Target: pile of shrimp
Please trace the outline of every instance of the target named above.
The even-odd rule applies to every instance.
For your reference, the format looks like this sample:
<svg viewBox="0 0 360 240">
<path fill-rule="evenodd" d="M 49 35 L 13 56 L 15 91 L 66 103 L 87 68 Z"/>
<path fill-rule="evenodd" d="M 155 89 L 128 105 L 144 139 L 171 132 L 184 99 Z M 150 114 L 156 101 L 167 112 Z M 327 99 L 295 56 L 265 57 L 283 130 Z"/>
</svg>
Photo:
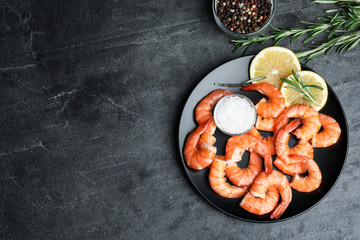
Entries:
<svg viewBox="0 0 360 240">
<path fill-rule="evenodd" d="M 218 89 L 211 92 L 200 101 L 195 109 L 195 117 L 198 127 L 189 134 L 184 144 L 184 159 L 189 167 L 198 170 L 210 167 L 209 176 L 209 182 L 211 187 L 216 193 L 225 198 L 243 198 L 240 203 L 240 207 L 253 214 L 262 215 L 270 213 L 270 219 L 277 219 L 282 215 L 289 205 L 292 199 L 292 189 L 305 193 L 311 192 L 319 188 L 322 180 L 321 170 L 314 159 L 314 148 L 321 148 L 328 147 L 336 143 L 340 137 L 341 131 L 339 124 L 332 117 L 318 112 L 312 107 L 305 105 L 296 105 L 285 107 L 285 100 L 281 92 L 273 85 L 266 83 L 254 83 L 241 89 L 247 91 L 261 91 L 266 97 L 256 101 L 256 109 L 258 117 L 254 128 L 247 133 L 239 136 L 233 136 L 229 138 L 226 144 L 224 156 L 217 155 L 217 149 L 214 145 L 216 140 L 214 136 L 216 125 L 211 113 L 215 105 L 221 98 L 234 92 Z M 251 152 L 248 168 L 239 168 L 237 162 L 241 161 L 245 151 Z M 297 145 L 289 147 L 289 140 L 292 133 L 298 140 Z M 259 131 L 273 132 L 271 137 L 263 137 Z M 285 174 L 292 177 L 291 183 Z M 307 176 L 299 175 L 307 172 Z M 276 156 L 274 162 L 272 156 Z M 273 169 L 274 165 L 278 170 Z M 232 183 L 228 184 L 227 179 Z"/>
</svg>

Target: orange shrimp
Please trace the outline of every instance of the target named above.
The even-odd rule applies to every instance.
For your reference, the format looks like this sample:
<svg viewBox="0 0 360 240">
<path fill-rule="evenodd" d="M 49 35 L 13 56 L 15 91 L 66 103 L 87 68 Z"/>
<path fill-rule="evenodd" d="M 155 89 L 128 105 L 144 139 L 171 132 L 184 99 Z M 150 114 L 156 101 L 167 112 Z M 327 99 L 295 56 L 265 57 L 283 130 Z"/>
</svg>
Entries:
<svg viewBox="0 0 360 240">
<path fill-rule="evenodd" d="M 293 134 L 298 138 L 307 141 L 314 137 L 319 130 L 321 126 L 319 114 L 315 109 L 309 106 L 305 105 L 294 105 L 285 109 L 278 117 L 275 122 L 274 127 L 274 133 L 277 134 L 288 122 L 290 118 L 298 118 L 302 119 L 302 127 L 298 128 Z"/>
<path fill-rule="evenodd" d="M 296 160 L 303 161 L 301 162 L 306 161 L 306 164 L 309 175 L 305 177 L 302 177 L 296 174 L 294 176 L 290 184 L 291 187 L 296 190 L 300 192 L 311 192 L 315 190 L 320 186 L 322 179 L 322 175 L 320 170 L 318 166 L 314 160 L 305 156 L 295 154 L 291 154 L 290 157 Z"/>
<path fill-rule="evenodd" d="M 270 174 L 272 170 L 272 160 L 269 148 L 266 143 L 262 140 L 252 135 L 248 134 L 238 136 L 234 136 L 228 139 L 225 150 L 226 152 L 225 156 L 227 161 L 237 162 L 240 161 L 243 154 L 245 150 L 250 151 L 254 151 L 260 155 L 264 159 L 265 171 L 268 174 Z"/>
<path fill-rule="evenodd" d="M 212 111 L 216 103 L 223 97 L 230 94 L 234 94 L 234 92 L 228 91 L 222 89 L 218 89 L 211 92 L 200 101 L 195 109 L 195 116 L 196 122 L 200 125 L 205 122 L 211 117 L 212 117 Z"/>
<path fill-rule="evenodd" d="M 268 146 L 270 150 L 270 154 L 273 155 L 277 154 L 276 153 L 275 148 L 275 140 L 274 136 L 270 136 L 265 138 L 263 137 L 262 136 L 258 130 L 254 127 L 248 132 L 249 134 L 259 138 L 265 142 Z"/>
<path fill-rule="evenodd" d="M 264 82 L 265 83 L 258 83 L 252 84 L 242 88 L 242 90 L 247 90 L 245 91 L 252 90 L 259 90 L 263 92 L 269 99 L 268 101 L 264 98 L 262 99 L 256 104 L 257 114 L 263 117 L 268 118 L 273 118 L 279 116 L 281 113 L 285 108 L 285 100 L 282 93 L 274 86 L 268 83 Z"/>
<path fill-rule="evenodd" d="M 226 164 L 224 156 L 216 156 L 213 161 L 210 168 L 209 179 L 210 185 L 213 190 L 218 194 L 223 197 L 228 198 L 238 198 L 244 196 L 247 191 L 247 187 L 239 187 L 233 186 L 229 184 L 226 182 L 225 173 Z"/>
<path fill-rule="evenodd" d="M 297 173 L 299 174 L 303 173 L 307 171 L 306 165 L 304 163 L 292 164 L 285 164 L 281 159 L 277 157 L 274 161 L 273 163 L 279 170 L 285 174 L 292 175 Z"/>
<path fill-rule="evenodd" d="M 250 194 L 255 197 L 259 197 L 265 199 L 267 193 L 271 187 L 275 187 L 279 192 L 281 197 L 281 201 L 275 208 L 272 212 L 270 216 L 271 219 L 276 219 L 280 217 L 284 212 L 290 203 L 292 199 L 292 193 L 290 185 L 288 180 L 285 175 L 278 171 L 274 170 L 273 170 L 271 174 L 267 175 L 264 171 L 256 178 L 253 184 L 250 189 Z"/>
<path fill-rule="evenodd" d="M 327 115 L 323 114 L 319 114 L 321 124 L 324 130 L 320 132 L 315 135 L 311 140 L 313 147 L 318 148 L 327 147 L 332 145 L 336 143 L 340 137 L 341 131 L 340 127 L 337 121 L 331 117 Z"/>
<path fill-rule="evenodd" d="M 264 118 L 260 116 L 258 116 L 257 119 L 255 126 L 257 130 L 272 132 L 273 130 L 274 125 L 276 118 Z"/>
<path fill-rule="evenodd" d="M 229 162 L 225 170 L 226 174 L 226 175 L 233 184 L 237 186 L 245 186 L 247 187 L 251 185 L 258 174 L 259 175 L 262 171 L 262 162 L 261 157 L 256 153 L 251 151 L 250 155 L 250 159 L 248 167 L 244 169 L 238 167 L 236 163 L 233 162 Z"/>
<path fill-rule="evenodd" d="M 295 119 L 279 131 L 279 132 L 276 137 L 275 144 L 275 149 L 278 156 L 286 165 L 293 164 L 297 164 L 298 162 L 293 160 L 288 157 L 292 148 L 289 147 L 288 143 L 290 136 L 290 132 L 294 130 L 301 124 L 301 120 L 299 119 Z"/>
<path fill-rule="evenodd" d="M 214 158 L 216 154 L 216 147 L 213 146 L 216 140 L 208 131 L 212 131 L 213 121 L 214 121 L 211 116 L 208 120 L 199 126 L 192 132 L 190 133 L 185 142 L 184 151 L 184 158 L 189 167 L 194 168 L 192 169 L 200 170 L 210 165 Z"/>
<path fill-rule="evenodd" d="M 292 164 L 286 164 L 278 157 L 277 156 L 274 162 L 273 162 L 276 167 L 281 171 L 286 174 L 291 175 L 296 174 L 300 174 L 306 172 L 307 168 L 305 163 L 301 162 L 296 163 Z M 307 141 L 301 140 L 300 139 L 296 146 L 293 147 L 289 149 L 289 154 L 295 154 L 304 155 L 310 158 L 313 158 L 314 154 L 313 153 L 313 148 L 311 144 Z"/>
<path fill-rule="evenodd" d="M 279 194 L 278 190 L 274 187 L 270 187 L 264 199 L 260 198 L 254 196 L 248 192 L 242 200 L 240 204 L 241 207 L 247 211 L 254 214 L 258 215 L 262 215 L 266 214 L 270 212 L 274 209 L 278 202 L 279 198 Z"/>
</svg>

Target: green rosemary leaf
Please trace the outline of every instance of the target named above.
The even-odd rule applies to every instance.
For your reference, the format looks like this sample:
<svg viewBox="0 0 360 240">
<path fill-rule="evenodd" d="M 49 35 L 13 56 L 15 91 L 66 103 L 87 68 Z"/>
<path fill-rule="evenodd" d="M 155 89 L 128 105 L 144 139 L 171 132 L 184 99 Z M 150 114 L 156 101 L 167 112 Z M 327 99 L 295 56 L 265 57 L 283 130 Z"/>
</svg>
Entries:
<svg viewBox="0 0 360 240">
<path fill-rule="evenodd" d="M 291 41 L 294 41 L 300 37 L 305 33 L 303 32 L 299 32 L 295 34 L 291 37 Z"/>
<path fill-rule="evenodd" d="M 323 50 L 315 52 L 309 55 L 308 58 L 309 61 L 312 60 L 312 59 L 317 57 L 323 53 L 326 49 L 323 49 Z"/>
<path fill-rule="evenodd" d="M 338 54 L 341 54 L 351 42 L 348 42 L 343 44 L 337 49 Z"/>
<path fill-rule="evenodd" d="M 325 55 L 332 51 L 335 46 L 336 45 L 332 45 L 331 47 L 326 50 Z"/>
<path fill-rule="evenodd" d="M 274 26 L 270 24 L 270 27 L 275 30 L 278 31 L 282 31 L 279 29 L 274 27 Z"/>
<path fill-rule="evenodd" d="M 329 32 L 328 37 L 329 38 L 331 38 L 336 31 L 337 31 L 340 26 L 341 25 L 336 25 L 338 26 L 333 27 L 333 29 Z"/>
<path fill-rule="evenodd" d="M 284 77 L 280 79 L 282 80 L 282 81 L 296 88 L 300 87 L 292 81 Z"/>
<path fill-rule="evenodd" d="M 313 101 L 313 100 L 303 97 L 302 99 L 311 103 L 317 103 Z"/>
<path fill-rule="evenodd" d="M 351 18 L 355 21 L 358 21 L 358 19 L 352 12 L 351 14 L 351 9 L 348 14 L 350 17 Z"/>
<path fill-rule="evenodd" d="M 314 38 L 322 32 L 323 32 L 323 30 L 320 30 L 313 32 L 310 36 L 303 41 L 304 44 L 308 42 Z"/>
<path fill-rule="evenodd" d="M 275 47 L 284 37 L 279 37 L 281 38 L 277 38 L 274 43 Z"/>
<path fill-rule="evenodd" d="M 331 13 L 336 12 L 339 10 L 337 9 L 328 9 L 330 10 L 326 10 L 325 13 Z"/>
<path fill-rule="evenodd" d="M 302 21 L 300 21 L 301 23 L 309 25 L 314 24 L 312 22 Z"/>
<path fill-rule="evenodd" d="M 302 82 L 300 79 L 299 73 L 293 69 L 292 68 L 292 73 L 294 77 L 295 78 L 290 77 L 293 79 L 294 79 L 299 83 L 301 84 Z"/>
<path fill-rule="evenodd" d="M 291 32 L 298 32 L 303 30 L 299 28 L 298 28 L 289 28 L 288 30 Z"/>
<path fill-rule="evenodd" d="M 300 93 L 302 94 L 304 93 L 300 90 L 299 89 L 288 86 L 286 86 L 284 87 Z"/>
<path fill-rule="evenodd" d="M 310 99 L 316 102 L 315 97 L 309 87 L 305 84 L 305 85 L 304 89 L 306 94 L 305 95 Z"/>
<path fill-rule="evenodd" d="M 328 17 L 317 17 L 314 19 L 321 21 L 326 21 L 327 22 L 328 21 Z"/>
<path fill-rule="evenodd" d="M 264 77 L 260 77 L 251 79 L 246 81 L 245 83 L 250 83 L 255 81 L 259 81 L 265 79 L 266 77 L 265 75 Z"/>
<path fill-rule="evenodd" d="M 359 43 L 360 41 L 360 37 L 355 41 L 348 47 L 347 51 L 349 51 L 356 47 Z"/>
<path fill-rule="evenodd" d="M 357 28 L 358 26 L 359 28 L 360 22 L 358 21 L 353 22 L 350 26 L 347 26 L 349 27 L 345 30 L 350 31 L 351 31 Z"/>
<path fill-rule="evenodd" d="M 340 12 L 340 10 L 338 10 L 334 17 L 331 19 L 330 24 L 333 24 L 334 21 L 338 16 Z"/>
<path fill-rule="evenodd" d="M 250 47 L 251 46 L 254 44 L 252 43 L 248 45 L 243 52 L 243 55 L 245 55 L 245 54 Z"/>
<path fill-rule="evenodd" d="M 336 3 L 339 1 L 333 0 L 314 0 L 313 3 L 324 4 L 331 4 Z"/>
<path fill-rule="evenodd" d="M 316 85 L 307 85 L 307 87 L 310 87 L 315 88 L 321 90 L 325 90 L 321 87 Z"/>
</svg>

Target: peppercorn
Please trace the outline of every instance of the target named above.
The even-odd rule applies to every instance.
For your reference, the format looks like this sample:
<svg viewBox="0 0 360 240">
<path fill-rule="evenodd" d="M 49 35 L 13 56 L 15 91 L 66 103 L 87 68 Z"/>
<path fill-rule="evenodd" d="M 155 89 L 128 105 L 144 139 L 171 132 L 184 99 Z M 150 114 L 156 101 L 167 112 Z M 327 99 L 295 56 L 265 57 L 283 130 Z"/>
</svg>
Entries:
<svg viewBox="0 0 360 240">
<path fill-rule="evenodd" d="M 268 21 L 268 16 L 270 16 L 272 4 L 271 4 L 270 0 L 217 0 L 216 5 L 217 15 L 219 19 L 225 27 L 232 31 L 239 33 L 248 33 L 252 32 L 257 31 Z"/>
</svg>

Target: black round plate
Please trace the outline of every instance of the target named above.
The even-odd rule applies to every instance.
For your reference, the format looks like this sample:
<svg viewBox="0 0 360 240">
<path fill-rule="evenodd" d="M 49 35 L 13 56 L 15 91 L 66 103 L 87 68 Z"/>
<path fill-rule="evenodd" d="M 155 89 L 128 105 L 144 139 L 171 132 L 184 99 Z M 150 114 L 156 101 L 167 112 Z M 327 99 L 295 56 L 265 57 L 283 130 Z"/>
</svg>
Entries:
<svg viewBox="0 0 360 240">
<path fill-rule="evenodd" d="M 317 163 L 322 173 L 322 183 L 318 189 L 310 193 L 301 193 L 293 190 L 293 199 L 289 206 L 282 216 L 276 220 L 270 220 L 269 215 L 259 216 L 247 212 L 238 205 L 243 198 L 233 199 L 226 199 L 216 194 L 211 188 L 209 184 L 208 177 L 209 169 L 207 168 L 199 171 L 189 168 L 185 162 L 183 156 L 183 149 L 185 140 L 188 134 L 197 127 L 194 116 L 194 110 L 198 102 L 211 91 L 219 88 L 213 83 L 239 83 L 249 79 L 248 69 L 253 56 L 246 56 L 230 61 L 218 67 L 201 80 L 189 97 L 185 105 L 181 116 L 179 130 L 179 147 L 183 165 L 186 173 L 195 187 L 204 198 L 214 206 L 220 210 L 236 218 L 253 222 L 275 222 L 285 220 L 296 216 L 312 208 L 323 199 L 335 184 L 339 177 L 346 159 L 348 144 L 348 128 L 344 112 L 340 103 L 332 88 L 328 85 L 329 93 L 328 100 L 324 108 L 320 112 L 331 116 L 337 120 L 340 125 L 342 132 L 339 141 L 334 145 L 327 148 L 314 149 L 314 159 Z M 218 148 L 217 155 L 223 155 L 226 142 L 229 137 L 218 130 L 215 133 L 216 141 L 215 146 Z M 263 96 L 255 91 L 243 91 L 233 88 L 228 90 L 240 93 L 247 96 L 253 100 L 257 100 Z M 247 166 L 248 160 L 248 154 L 244 154 L 243 159 L 240 163 L 241 168 Z M 311 70 L 303 64 L 302 69 Z M 287 178 L 291 181 L 291 175 Z M 295 140 L 291 140 L 293 145 Z"/>
</svg>

